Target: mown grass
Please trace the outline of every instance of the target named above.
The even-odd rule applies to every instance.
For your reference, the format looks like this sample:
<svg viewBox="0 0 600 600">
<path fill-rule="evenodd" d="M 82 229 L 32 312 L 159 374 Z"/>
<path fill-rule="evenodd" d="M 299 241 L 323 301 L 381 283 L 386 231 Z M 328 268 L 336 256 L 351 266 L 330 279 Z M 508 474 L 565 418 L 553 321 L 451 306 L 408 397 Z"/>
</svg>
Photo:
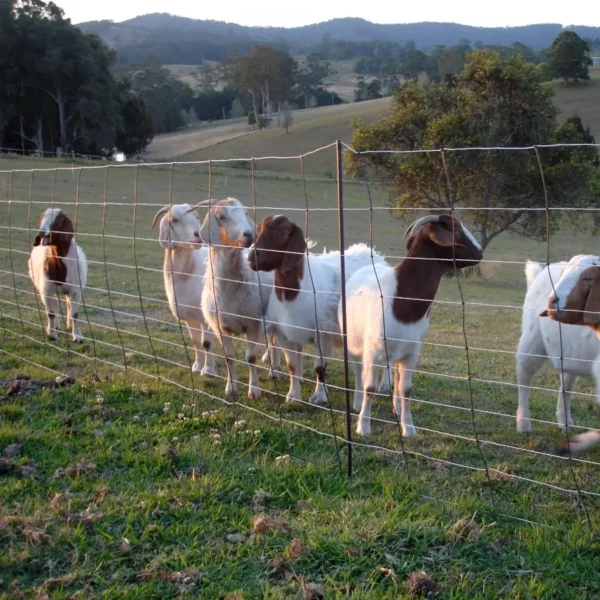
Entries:
<svg viewBox="0 0 600 600">
<path fill-rule="evenodd" d="M 535 423 L 532 435 L 515 433 L 514 353 L 520 332 L 521 305 L 525 288 L 522 262 L 528 258 L 546 260 L 545 244 L 503 234 L 487 249 L 482 276 L 462 280 L 472 380 L 469 385 L 463 335 L 461 295 L 454 279 L 443 280 L 413 387 L 415 424 L 420 430 L 416 438 L 402 442 L 387 397 L 376 403 L 375 416 L 392 423 L 374 422 L 370 447 L 354 445 L 355 477 L 349 482 L 344 474 L 346 456 L 343 382 L 340 358 L 331 365 L 330 412 L 300 404 L 284 405 L 287 378 L 275 384 L 260 376 L 266 395 L 259 401 L 246 401 L 243 388 L 235 406 L 222 405 L 225 365 L 218 358 L 219 378 L 208 382 L 190 374 L 186 338 L 167 310 L 161 276 L 162 251 L 148 227 L 158 207 L 169 202 L 197 202 L 208 195 L 208 169 L 196 166 L 140 167 L 137 171 L 137 192 L 134 196 L 135 167 L 111 167 L 103 210 L 107 169 L 42 171 L 0 173 L 0 322 L 0 380 L 18 372 L 49 376 L 65 372 L 77 379 L 75 387 L 25 398 L 10 396 L 0 402 L 0 448 L 20 440 L 25 450 L 14 467 L 29 459 L 39 464 L 40 480 L 4 476 L 0 487 L 3 552 L 0 588 L 10 599 L 17 589 L 61 599 L 83 588 L 90 597 L 221 597 L 240 589 L 247 598 L 304 597 L 309 582 L 324 586 L 325 597 L 386 598 L 410 597 L 405 584 L 411 572 L 423 569 L 441 588 L 441 598 L 594 598 L 600 585 L 594 560 L 597 545 L 577 496 L 542 484 L 599 493 L 596 451 L 574 463 L 554 457 L 554 446 L 563 436 L 554 425 L 555 392 L 538 389 L 532 393 L 532 416 L 550 423 Z M 77 221 L 78 240 L 90 260 L 83 345 L 75 348 L 64 334 L 56 345 L 45 342 L 36 300 L 26 273 L 26 261 L 40 212 L 54 201 Z M 368 240 L 372 216 L 374 245 L 391 257 L 403 256 L 403 225 L 384 211 L 385 190 L 375 189 L 371 213 L 365 186 L 349 182 L 345 186 L 347 243 Z M 258 166 L 256 185 L 257 220 L 277 211 L 305 224 L 304 182 L 296 174 L 278 177 Z M 309 237 L 330 248 L 337 246 L 335 181 L 307 179 Z M 246 170 L 215 168 L 211 180 L 211 196 L 234 195 L 252 207 L 252 183 Z M 594 237 L 566 226 L 551 241 L 552 260 L 594 249 Z M 283 530 L 251 537 L 251 519 L 261 511 L 287 520 Z M 597 423 L 591 398 L 583 396 L 572 403 L 576 425 Z M 52 475 L 84 458 L 95 463 L 96 471 L 73 480 Z M 48 161 L 2 159 L 0 169 L 52 167 Z M 557 389 L 557 375 L 546 370 L 533 383 L 540 388 Z M 582 497 L 595 531 L 598 521 L 595 495 Z M 260 488 L 272 495 L 263 508 L 253 505 L 252 496 Z M 237 532 L 251 539 L 240 543 L 226 539 Z M 313 385 L 308 380 L 302 389 L 307 400 Z M 77 517 L 89 506 L 94 518 Z M 232 426 L 239 419 L 247 420 L 241 431 Z M 589 380 L 578 389 L 591 393 Z M 313 380 L 307 359 L 305 376 Z M 289 464 L 276 458 L 289 454 Z M 218 415 L 201 415 L 219 408 Z"/>
</svg>

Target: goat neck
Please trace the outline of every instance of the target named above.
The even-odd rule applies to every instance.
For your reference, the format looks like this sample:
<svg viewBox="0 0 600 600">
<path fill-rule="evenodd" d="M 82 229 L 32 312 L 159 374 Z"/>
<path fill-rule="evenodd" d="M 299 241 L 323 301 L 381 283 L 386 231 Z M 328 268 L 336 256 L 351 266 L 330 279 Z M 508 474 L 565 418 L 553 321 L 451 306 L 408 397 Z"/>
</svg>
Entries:
<svg viewBox="0 0 600 600">
<path fill-rule="evenodd" d="M 280 268 L 275 269 L 275 292 L 279 301 L 292 301 L 298 296 L 300 289 L 300 281 L 302 280 L 304 273 L 304 264 L 306 259 L 303 257 L 299 262 L 290 269 L 285 271 Z"/>
<path fill-rule="evenodd" d="M 429 311 L 438 289 L 442 276 L 451 269 L 451 263 L 440 261 L 433 243 L 422 238 L 415 240 L 402 263 L 398 264 L 395 268 L 396 278 L 396 289 L 392 304 L 393 314 L 399 322 L 410 324 L 420 321 Z"/>
</svg>

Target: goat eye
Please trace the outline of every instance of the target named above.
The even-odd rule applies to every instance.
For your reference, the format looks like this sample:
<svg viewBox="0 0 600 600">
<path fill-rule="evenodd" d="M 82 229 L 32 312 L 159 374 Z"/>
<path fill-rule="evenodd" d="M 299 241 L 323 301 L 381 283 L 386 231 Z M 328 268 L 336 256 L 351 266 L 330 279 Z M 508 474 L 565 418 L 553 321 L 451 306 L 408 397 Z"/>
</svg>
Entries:
<svg viewBox="0 0 600 600">
<path fill-rule="evenodd" d="M 179 221 L 179 219 L 177 218 L 173 218 L 172 221 L 174 223 L 178 223 Z"/>
</svg>

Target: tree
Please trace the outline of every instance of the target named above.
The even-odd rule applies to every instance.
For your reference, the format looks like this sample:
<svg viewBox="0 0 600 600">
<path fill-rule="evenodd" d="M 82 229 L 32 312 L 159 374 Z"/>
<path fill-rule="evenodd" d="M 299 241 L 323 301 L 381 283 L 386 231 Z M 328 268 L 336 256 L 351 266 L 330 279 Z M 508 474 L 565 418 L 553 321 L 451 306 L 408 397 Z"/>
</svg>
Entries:
<svg viewBox="0 0 600 600">
<path fill-rule="evenodd" d="M 548 54 L 548 61 L 552 69 L 553 74 L 553 78 L 562 78 L 567 85 L 570 80 L 589 80 L 589 67 L 592 63 L 591 59 L 588 55 L 590 48 L 588 44 L 573 31 L 562 31 L 553 42 Z"/>
<path fill-rule="evenodd" d="M 407 79 L 417 79 L 419 74 L 420 73 L 428 69 L 429 63 L 427 55 L 419 50 L 412 49 L 407 51 L 400 65 L 400 74 Z"/>
<path fill-rule="evenodd" d="M 104 45 L 99 38 L 74 27 L 55 4 L 41 0 L 3 1 L 0 5 L 0 142 L 9 147 L 19 147 L 24 152 L 72 151 L 93 154 L 109 154 L 114 147 L 119 134 L 123 129 L 123 104 L 122 93 L 110 70 L 116 55 Z M 139 118 L 141 109 L 138 105 L 137 109 Z"/>
<path fill-rule="evenodd" d="M 232 119 L 244 117 L 246 112 L 242 103 L 240 99 L 236 97 L 232 103 L 230 114 Z"/>
<path fill-rule="evenodd" d="M 451 83 L 441 83 L 424 88 L 410 81 L 395 94 L 391 115 L 372 125 L 357 122 L 351 144 L 358 151 L 382 149 L 412 150 L 463 147 L 527 146 L 544 143 L 587 141 L 593 137 L 577 120 L 558 126 L 556 120 L 557 112 L 552 101 L 552 89 L 542 85 L 535 76 L 535 66 L 517 55 L 502 60 L 499 54 L 487 51 L 476 51 L 468 56 L 465 68 Z M 484 249 L 503 231 L 511 230 L 529 237 L 543 238 L 546 230 L 545 213 L 536 209 L 545 208 L 545 197 L 536 156 L 532 151 L 474 151 L 446 152 L 445 159 L 450 183 L 449 187 L 440 153 L 380 154 L 347 154 L 351 172 L 357 175 L 370 170 L 394 186 L 389 203 L 397 215 L 403 215 L 403 210 L 423 206 L 448 210 L 452 200 L 471 209 L 468 214 Z M 586 206 L 598 203 L 598 157 L 594 148 L 577 148 L 563 147 L 541 150 L 547 186 L 553 200 L 563 206 Z M 556 210 L 550 214 L 551 228 L 557 228 L 560 217 Z"/>
<path fill-rule="evenodd" d="M 380 79 L 373 79 L 367 83 L 364 77 L 359 77 L 357 80 L 357 88 L 354 92 L 354 101 L 358 102 L 380 98 L 382 97 L 381 92 L 382 87 Z"/>
<path fill-rule="evenodd" d="M 137 96 L 131 91 L 129 82 L 125 81 L 120 83 L 121 99 L 121 114 L 122 120 L 115 141 L 116 148 L 128 156 L 140 154 L 152 140 L 154 136 L 154 127 L 151 119 L 147 112 L 143 99 Z"/>
<path fill-rule="evenodd" d="M 268 115 L 273 102 L 279 103 L 288 100 L 291 96 L 294 85 L 297 68 L 297 63 L 288 53 L 265 45 L 254 45 L 250 55 L 238 57 L 234 63 L 234 68 L 236 87 L 249 95 L 255 114 L 259 115 L 259 101 L 264 115 Z"/>
<path fill-rule="evenodd" d="M 298 94 L 304 98 L 304 108 L 309 108 L 309 98 L 318 94 L 320 90 L 327 89 L 326 79 L 336 74 L 335 70 L 331 69 L 331 64 L 318 53 L 311 53 L 306 58 L 304 63 L 296 75 L 296 84 Z"/>
<path fill-rule="evenodd" d="M 182 115 L 182 111 L 187 111 L 194 105 L 194 93 L 190 86 L 175 78 L 168 69 L 162 67 L 154 61 L 150 60 L 140 67 L 132 67 L 127 75 L 131 78 L 132 90 L 144 100 L 148 112 L 152 119 L 156 133 L 162 133 L 177 130 L 185 125 Z M 196 109 L 199 118 L 201 118 L 198 109 Z"/>
<path fill-rule="evenodd" d="M 290 107 L 286 104 L 283 109 L 282 122 L 282 127 L 285 129 L 287 135 L 289 129 L 293 124 L 293 115 Z"/>
</svg>

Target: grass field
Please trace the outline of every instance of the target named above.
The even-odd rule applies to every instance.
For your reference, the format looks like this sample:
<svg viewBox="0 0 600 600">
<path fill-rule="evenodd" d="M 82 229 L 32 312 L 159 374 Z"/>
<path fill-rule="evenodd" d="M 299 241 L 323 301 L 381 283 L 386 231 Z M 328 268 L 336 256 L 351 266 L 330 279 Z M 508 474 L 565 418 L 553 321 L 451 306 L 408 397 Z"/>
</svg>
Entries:
<svg viewBox="0 0 600 600">
<path fill-rule="evenodd" d="M 546 370 L 535 379 L 531 405 L 535 428 L 527 438 L 515 432 L 516 398 L 514 360 L 525 288 L 522 263 L 526 258 L 545 260 L 546 245 L 510 235 L 500 235 L 487 250 L 482 276 L 462 280 L 472 381 L 467 381 L 460 294 L 455 280 L 444 280 L 433 311 L 431 327 L 413 383 L 413 413 L 419 435 L 403 444 L 395 424 L 375 421 L 369 447 L 355 445 L 355 477 L 349 482 L 343 473 L 346 456 L 342 368 L 339 360 L 331 366 L 331 411 L 281 403 L 288 383 L 261 381 L 266 393 L 262 400 L 248 403 L 243 392 L 234 406 L 222 404 L 225 368 L 218 358 L 219 378 L 208 382 L 190 374 L 185 338 L 168 311 L 161 276 L 162 252 L 148 226 L 160 205 L 201 200 L 208 196 L 208 172 L 205 166 L 139 167 L 134 196 L 135 167 L 73 171 L 66 163 L 4 158 L 0 170 L 63 166 L 65 170 L 0 173 L 0 348 L 0 380 L 22 373 L 41 378 L 66 373 L 77 380 L 72 387 L 0 396 L 0 450 L 16 442 L 24 447 L 0 487 L 0 576 L 0 597 L 102 598 L 410 598 L 429 582 L 413 574 L 425 570 L 442 598 L 596 598 L 600 593 L 596 540 L 575 495 L 552 488 L 575 489 L 574 477 L 584 491 L 600 494 L 596 451 L 571 464 L 552 455 L 562 435 L 553 424 L 557 375 Z M 27 257 L 40 213 L 54 201 L 74 219 L 89 262 L 83 345 L 75 348 L 64 334 L 56 344 L 45 342 L 37 302 L 26 274 Z M 257 167 L 256 218 L 282 212 L 303 225 L 308 201 L 308 235 L 321 246 L 337 247 L 336 181 L 325 178 L 307 178 L 306 191 L 296 161 L 279 174 Z M 345 186 L 347 243 L 368 240 L 372 217 L 374 244 L 395 263 L 402 256 L 404 223 L 391 219 L 384 207 L 385 190 L 374 190 L 372 212 L 365 187 L 348 181 Z M 233 195 L 253 207 L 252 183 L 246 170 L 213 169 L 211 196 Z M 592 235 L 566 227 L 550 241 L 553 260 L 596 248 Z M 598 420 L 589 396 L 573 402 L 574 423 L 593 426 Z M 389 399 L 382 397 L 373 411 L 377 418 L 393 422 Z M 582 497 L 595 529 L 598 525 L 596 497 Z M 328 165 L 333 151 L 315 155 L 315 165 Z M 590 394 L 590 381 L 583 380 L 577 389 Z M 309 380 L 302 388 L 307 399 L 313 386 Z M 472 418 L 482 445 L 478 452 Z M 305 377 L 313 380 L 307 359 Z"/>
</svg>

